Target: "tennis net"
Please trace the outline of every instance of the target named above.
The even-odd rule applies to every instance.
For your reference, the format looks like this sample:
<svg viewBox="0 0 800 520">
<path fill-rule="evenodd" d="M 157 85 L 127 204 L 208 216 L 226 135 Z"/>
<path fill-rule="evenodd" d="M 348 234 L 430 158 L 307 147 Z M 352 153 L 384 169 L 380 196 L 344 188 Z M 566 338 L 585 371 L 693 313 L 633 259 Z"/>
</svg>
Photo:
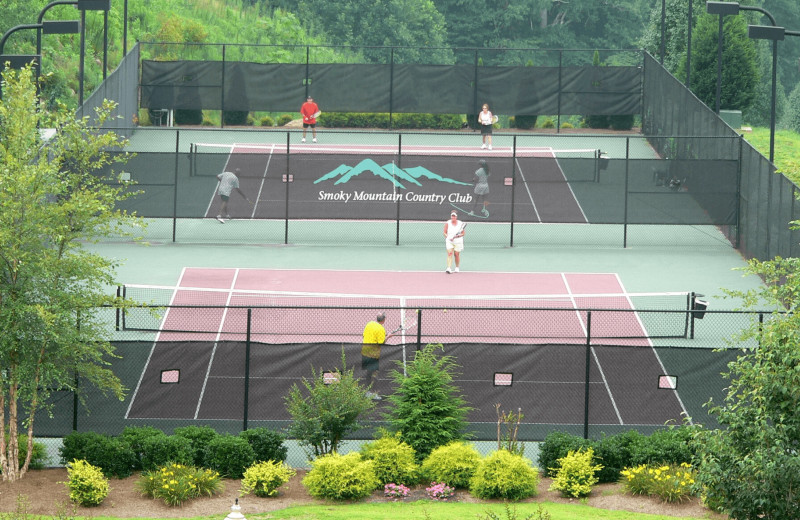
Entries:
<svg viewBox="0 0 800 520">
<path fill-rule="evenodd" d="M 491 151 L 472 146 L 430 145 L 403 145 L 399 143 L 383 145 L 369 144 L 324 144 L 302 145 L 246 143 L 236 144 L 193 142 L 190 146 L 190 176 L 215 176 L 225 169 L 232 171 L 238 170 L 239 177 L 265 178 L 267 167 L 295 170 L 286 164 L 286 157 L 292 155 L 292 161 L 300 161 L 304 165 L 318 163 L 322 166 L 327 166 L 326 162 L 340 160 L 347 163 L 370 159 L 380 164 L 395 163 L 406 165 L 428 164 L 432 161 L 443 160 L 453 163 L 464 162 L 473 169 L 478 159 L 486 159 L 494 163 L 492 167 L 503 167 L 496 161 L 515 158 L 524 163 L 517 167 L 536 167 L 547 161 L 558 163 L 568 181 L 597 181 L 604 160 L 600 149 L 555 149 L 544 147 L 497 146 Z M 510 176 L 514 167 L 511 161 L 505 161 L 507 170 L 503 175 Z"/>
<path fill-rule="evenodd" d="M 585 342 L 586 337 L 614 339 L 686 338 L 690 330 L 692 292 L 593 294 L 525 295 L 381 295 L 214 289 L 129 284 L 122 287 L 122 293 L 128 302 L 123 310 L 120 322 L 124 330 L 185 333 L 252 334 L 256 341 L 273 342 L 332 341 L 358 342 L 364 324 L 382 312 L 387 316 L 387 330 L 407 321 L 414 321 L 415 331 L 405 333 L 429 341 L 479 341 L 497 343 Z"/>
</svg>

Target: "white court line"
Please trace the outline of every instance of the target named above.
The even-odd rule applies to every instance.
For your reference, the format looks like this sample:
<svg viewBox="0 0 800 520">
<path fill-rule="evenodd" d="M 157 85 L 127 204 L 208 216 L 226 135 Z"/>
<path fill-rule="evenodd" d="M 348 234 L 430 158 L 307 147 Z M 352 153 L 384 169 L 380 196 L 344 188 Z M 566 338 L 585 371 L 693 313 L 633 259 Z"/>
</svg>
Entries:
<svg viewBox="0 0 800 520">
<path fill-rule="evenodd" d="M 261 195 L 263 191 L 269 168 L 273 154 L 275 149 L 275 145 L 273 144 L 269 152 L 269 156 L 266 164 L 264 170 L 259 187 L 258 193 L 253 202 L 253 208 L 251 214 L 251 218 L 254 218 L 257 210 L 258 205 L 261 200 Z"/>
<path fill-rule="evenodd" d="M 529 199 L 535 212 L 538 222 L 542 222 L 542 220 L 535 203 L 529 185 L 526 180 L 518 159 L 515 159 L 519 173 L 529 197 Z"/>
<path fill-rule="evenodd" d="M 149 365 L 155 349 L 160 341 L 161 330 L 160 332 L 159 330 L 153 343 L 137 383 L 124 416 L 128 420 L 132 406 L 135 401 L 142 383 L 145 374 Z M 170 304 L 172 304 L 178 292 L 182 280 L 188 268 L 184 267 L 178 280 L 178 284 L 175 288 L 173 293 L 170 298 Z M 160 328 L 167 322 L 166 321 L 170 308 L 168 308 L 165 312 L 162 318 Z"/>
<path fill-rule="evenodd" d="M 207 384 L 210 377 L 210 373 L 214 360 L 216 352 L 224 326 L 229 306 L 231 296 L 235 287 L 236 281 L 238 277 L 239 271 L 237 268 L 233 277 L 225 307 L 220 322 L 214 343 L 199 397 L 195 413 L 193 418 L 197 421 L 199 414 L 200 408 L 203 400 Z"/>
<path fill-rule="evenodd" d="M 624 424 L 622 417 L 607 380 L 594 348 L 590 345 L 589 347 L 596 364 L 601 375 L 601 380 L 602 380 L 616 415 L 620 424 Z M 576 311 L 583 330 L 588 339 L 588 332 L 579 312 Z M 567 290 L 571 292 L 566 276 L 562 272 L 563 281 Z"/>
<path fill-rule="evenodd" d="M 655 346 L 646 333 L 646 329 L 638 313 L 634 313 L 634 315 L 638 321 L 640 326 L 645 333 L 645 336 L 656 360 L 664 375 L 667 375 L 668 373 L 655 347 Z M 681 408 L 684 417 L 688 420 L 689 424 L 694 424 L 689 413 L 678 392 L 677 388 L 673 388 L 672 391 Z M 619 286 L 623 289 L 623 284 L 619 278 L 619 274 L 615 273 Z M 632 302 L 631 307 L 633 308 Z"/>
</svg>

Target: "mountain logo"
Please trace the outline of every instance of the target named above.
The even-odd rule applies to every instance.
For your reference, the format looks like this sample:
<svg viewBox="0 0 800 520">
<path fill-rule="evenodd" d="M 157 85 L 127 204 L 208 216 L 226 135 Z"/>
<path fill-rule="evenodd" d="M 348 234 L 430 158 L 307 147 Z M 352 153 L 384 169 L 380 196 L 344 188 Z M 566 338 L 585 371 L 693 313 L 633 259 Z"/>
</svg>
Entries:
<svg viewBox="0 0 800 520">
<path fill-rule="evenodd" d="M 335 185 L 347 183 L 352 179 L 370 173 L 376 177 L 382 178 L 393 184 L 394 188 L 406 189 L 406 184 L 422 186 L 420 179 L 427 179 L 445 183 L 467 186 L 471 184 L 438 175 L 424 167 L 420 166 L 403 169 L 392 163 L 381 166 L 374 160 L 368 158 L 363 160 L 353 167 L 343 164 L 313 182 L 316 184 L 336 178 Z"/>
</svg>

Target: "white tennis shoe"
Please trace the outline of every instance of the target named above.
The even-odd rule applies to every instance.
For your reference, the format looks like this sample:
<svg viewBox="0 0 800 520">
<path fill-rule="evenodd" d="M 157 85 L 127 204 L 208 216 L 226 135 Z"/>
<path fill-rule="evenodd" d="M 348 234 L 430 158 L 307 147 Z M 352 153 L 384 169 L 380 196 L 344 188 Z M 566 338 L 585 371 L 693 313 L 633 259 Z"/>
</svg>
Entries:
<svg viewBox="0 0 800 520">
<path fill-rule="evenodd" d="M 487 146 L 484 142 L 481 146 L 481 149 L 486 149 Z"/>
<path fill-rule="evenodd" d="M 305 138 L 301 138 L 301 143 L 305 143 L 306 141 L 306 139 Z"/>
<path fill-rule="evenodd" d="M 490 144 L 488 147 L 488 150 L 492 150 L 492 146 Z"/>
<path fill-rule="evenodd" d="M 313 138 L 312 141 L 313 143 L 317 143 L 317 138 Z"/>
<path fill-rule="evenodd" d="M 451 269 L 448 267 L 445 272 L 448 274 L 451 274 Z"/>
<path fill-rule="evenodd" d="M 460 272 L 459 267 L 456 267 L 454 271 L 456 273 Z"/>
</svg>

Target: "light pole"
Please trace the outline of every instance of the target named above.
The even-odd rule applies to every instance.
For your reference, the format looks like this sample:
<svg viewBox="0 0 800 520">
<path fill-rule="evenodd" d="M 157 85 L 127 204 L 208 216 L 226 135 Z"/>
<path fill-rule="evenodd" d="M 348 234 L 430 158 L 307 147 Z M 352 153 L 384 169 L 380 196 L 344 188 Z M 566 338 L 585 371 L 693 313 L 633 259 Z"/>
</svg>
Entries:
<svg viewBox="0 0 800 520">
<path fill-rule="evenodd" d="M 77 33 L 80 29 L 77 21 L 51 21 L 34 24 L 26 24 L 18 25 L 9 29 L 0 39 L 0 69 L 5 62 L 10 62 L 11 68 L 19 69 L 33 62 L 36 70 L 36 77 L 39 77 L 41 66 L 41 58 L 40 37 L 37 40 L 37 53 L 34 55 L 4 55 L 3 52 L 5 44 L 11 34 L 20 30 L 31 29 L 37 30 L 37 34 L 41 33 L 48 34 L 66 34 Z"/>
<path fill-rule="evenodd" d="M 85 60 L 85 14 L 87 10 L 100 11 L 105 11 L 107 13 L 110 9 L 111 0 L 77 0 L 76 4 L 81 13 L 81 28 L 79 74 L 79 106 L 83 106 L 84 84 Z M 104 48 L 103 77 L 105 78 L 107 43 L 107 15 L 104 19 Z"/>
<path fill-rule="evenodd" d="M 723 15 L 737 15 L 739 11 L 739 4 L 734 2 L 706 1 L 706 9 L 709 14 L 719 14 L 718 44 L 717 71 L 716 93 L 715 102 L 715 111 L 718 115 L 720 112 L 721 85 L 722 69 L 723 28 Z"/>
</svg>

